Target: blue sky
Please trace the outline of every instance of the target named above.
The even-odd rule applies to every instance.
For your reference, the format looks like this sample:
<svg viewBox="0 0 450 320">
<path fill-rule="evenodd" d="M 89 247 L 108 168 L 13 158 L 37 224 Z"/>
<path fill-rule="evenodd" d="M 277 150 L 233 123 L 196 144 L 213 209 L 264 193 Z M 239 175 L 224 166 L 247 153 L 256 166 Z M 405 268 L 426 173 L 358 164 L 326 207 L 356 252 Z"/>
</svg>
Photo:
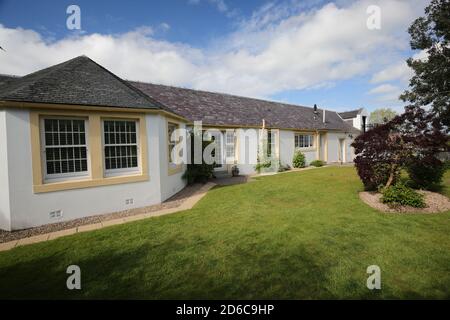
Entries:
<svg viewBox="0 0 450 320">
<path fill-rule="evenodd" d="M 428 1 L 424 0 L 401 1 L 395 0 L 349 0 L 331 1 L 309 0 L 264 1 L 200 0 L 148 1 L 36 1 L 0 0 L 0 45 L 7 50 L 0 55 L 0 73 L 22 75 L 82 54 L 87 55 L 123 78 L 271 99 L 305 105 L 317 104 L 330 109 L 341 110 L 365 107 L 371 110 L 378 107 L 392 107 L 400 111 L 402 104 L 396 97 L 406 87 L 410 72 L 403 61 L 409 56 L 421 54 L 409 51 L 407 27 L 423 10 Z M 81 31 L 68 30 L 66 26 L 66 8 L 73 3 L 81 8 Z M 375 3 L 381 10 L 381 30 L 367 30 L 365 23 L 368 16 L 366 8 Z"/>
</svg>

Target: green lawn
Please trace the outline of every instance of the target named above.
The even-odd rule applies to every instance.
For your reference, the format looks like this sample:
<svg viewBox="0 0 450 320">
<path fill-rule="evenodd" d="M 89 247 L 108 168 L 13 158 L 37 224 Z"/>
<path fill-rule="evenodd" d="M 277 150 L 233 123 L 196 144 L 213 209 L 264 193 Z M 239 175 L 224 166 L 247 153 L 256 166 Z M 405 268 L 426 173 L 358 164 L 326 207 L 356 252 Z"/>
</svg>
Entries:
<svg viewBox="0 0 450 320">
<path fill-rule="evenodd" d="M 358 193 L 362 186 L 353 168 L 330 167 L 259 178 L 256 182 L 212 189 L 192 210 L 76 235 L 0 253 L 0 298 L 71 298 L 220 299 L 389 298 L 450 298 L 450 212 L 430 215 L 398 214 L 384 214 L 371 209 L 359 200 Z M 80 265 L 82 273 L 82 291 L 68 291 L 65 286 L 67 276 L 66 267 L 72 264 Z M 373 264 L 380 265 L 382 272 L 382 290 L 369 291 L 366 287 L 366 267 Z M 450 175 L 447 171 L 445 193 L 450 196 Z"/>
</svg>

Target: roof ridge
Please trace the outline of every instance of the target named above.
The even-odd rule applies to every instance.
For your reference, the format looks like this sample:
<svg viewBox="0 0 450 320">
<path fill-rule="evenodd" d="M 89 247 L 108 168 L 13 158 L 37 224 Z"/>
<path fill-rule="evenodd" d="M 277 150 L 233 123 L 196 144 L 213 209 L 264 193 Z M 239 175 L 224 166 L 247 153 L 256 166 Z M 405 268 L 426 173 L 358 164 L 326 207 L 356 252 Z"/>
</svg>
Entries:
<svg viewBox="0 0 450 320">
<path fill-rule="evenodd" d="M 339 113 L 343 113 L 354 112 L 356 111 L 360 112 L 365 108 L 361 107 L 359 108 L 351 110 L 341 111 L 337 112 Z"/>
<path fill-rule="evenodd" d="M 16 78 L 20 78 L 21 76 L 10 74 L 8 74 L 0 73 L 0 76 L 9 77 Z"/>
</svg>

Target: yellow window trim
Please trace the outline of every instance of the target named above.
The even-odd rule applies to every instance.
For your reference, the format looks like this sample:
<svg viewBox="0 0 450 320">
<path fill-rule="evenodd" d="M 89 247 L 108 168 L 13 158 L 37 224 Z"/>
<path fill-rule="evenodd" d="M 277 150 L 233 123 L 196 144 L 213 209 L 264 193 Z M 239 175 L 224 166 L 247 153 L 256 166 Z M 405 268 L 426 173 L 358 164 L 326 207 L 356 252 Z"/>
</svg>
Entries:
<svg viewBox="0 0 450 320">
<path fill-rule="evenodd" d="M 60 110 L 30 110 L 30 124 L 33 180 L 33 193 L 39 193 L 50 192 L 73 189 L 93 187 L 134 182 L 148 181 L 150 178 L 148 172 L 148 161 L 146 124 L 145 115 L 138 113 L 91 112 L 85 111 Z M 43 167 L 41 149 L 40 118 L 44 116 L 64 116 L 83 117 L 88 118 L 88 150 L 90 157 L 90 176 L 79 180 L 70 180 L 58 182 L 44 182 Z M 134 119 L 139 121 L 139 141 L 141 168 L 140 174 L 133 174 L 110 177 L 105 177 L 104 168 L 102 138 L 102 120 L 111 118 L 122 119 Z"/>
<path fill-rule="evenodd" d="M 294 131 L 294 149 L 298 150 L 302 152 L 309 152 L 316 151 L 316 158 L 318 155 L 319 149 L 317 148 L 318 144 L 318 139 L 319 135 L 315 132 L 307 131 Z M 309 135 L 313 136 L 313 140 L 314 144 L 312 147 L 300 148 L 295 148 L 295 135 Z"/>
<path fill-rule="evenodd" d="M 167 156 L 168 174 L 169 176 L 182 172 L 183 168 L 182 164 L 175 165 L 177 166 L 171 168 L 170 165 L 170 150 L 168 142 L 169 142 L 170 137 L 168 137 L 168 130 L 169 124 L 171 124 L 176 125 L 179 129 L 181 125 L 182 124 L 173 118 L 166 118 L 166 131 L 165 129 L 167 140 L 166 138 L 167 148 Z"/>
</svg>

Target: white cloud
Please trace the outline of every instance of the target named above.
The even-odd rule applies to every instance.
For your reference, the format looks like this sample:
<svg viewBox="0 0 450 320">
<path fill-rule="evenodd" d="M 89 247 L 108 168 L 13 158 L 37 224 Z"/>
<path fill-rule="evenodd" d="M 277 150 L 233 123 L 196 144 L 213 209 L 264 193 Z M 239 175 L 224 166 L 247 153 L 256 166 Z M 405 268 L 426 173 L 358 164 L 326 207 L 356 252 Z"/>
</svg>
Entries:
<svg viewBox="0 0 450 320">
<path fill-rule="evenodd" d="M 169 24 L 165 22 L 164 22 L 159 25 L 159 26 L 162 31 L 167 31 L 171 29 L 169 28 L 171 28 Z"/>
<path fill-rule="evenodd" d="M 339 6 L 331 3 L 318 7 L 310 7 L 299 1 L 292 1 L 283 5 L 267 4 L 256 11 L 249 19 L 240 21 L 235 32 L 211 44 L 209 48 L 198 49 L 184 43 L 175 43 L 154 39 L 152 28 L 144 27 L 121 34 L 112 35 L 98 34 L 79 35 L 52 42 L 46 41 L 41 34 L 31 30 L 11 29 L 0 25 L 0 42 L 7 52 L 0 52 L 0 73 L 18 74 L 22 75 L 83 54 L 88 56 L 120 76 L 128 79 L 183 86 L 250 96 L 266 97 L 281 91 L 322 87 L 334 82 L 358 76 L 375 74 L 372 79 L 376 84 L 403 73 L 397 70 L 386 71 L 383 76 L 381 68 L 398 55 L 398 51 L 408 49 L 408 36 L 405 31 L 413 19 L 420 14 L 427 0 L 398 1 L 394 0 L 381 0 L 376 2 L 382 8 L 382 30 L 370 30 L 366 28 L 366 9 L 374 0 L 359 0 Z"/>
<path fill-rule="evenodd" d="M 405 61 L 401 61 L 396 64 L 393 64 L 378 72 L 372 77 L 371 82 L 376 83 L 384 82 L 396 80 L 407 81 L 413 74 L 411 69 L 407 65 Z"/>
<path fill-rule="evenodd" d="M 369 91 L 370 94 L 384 94 L 388 93 L 397 92 L 399 91 L 399 88 L 390 84 L 384 84 L 374 88 Z"/>
</svg>

